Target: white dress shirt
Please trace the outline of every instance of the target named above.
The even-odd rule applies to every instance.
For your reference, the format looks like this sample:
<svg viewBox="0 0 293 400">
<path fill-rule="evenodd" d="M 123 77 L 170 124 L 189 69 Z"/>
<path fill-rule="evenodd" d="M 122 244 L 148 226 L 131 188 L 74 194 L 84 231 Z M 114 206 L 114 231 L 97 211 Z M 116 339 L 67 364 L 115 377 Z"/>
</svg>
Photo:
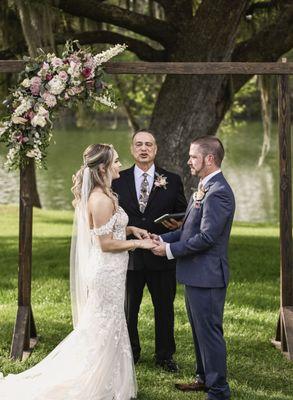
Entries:
<svg viewBox="0 0 293 400">
<path fill-rule="evenodd" d="M 207 184 L 210 179 L 216 175 L 221 172 L 221 169 L 219 169 L 211 173 L 205 177 L 201 180 L 201 185 L 202 183 L 203 187 Z M 166 243 L 166 255 L 168 259 L 174 259 L 174 257 L 170 249 L 170 244 L 168 243 Z M 160 240 L 162 240 L 161 237 Z"/>
<path fill-rule="evenodd" d="M 134 175 L 135 183 L 137 198 L 139 200 L 141 190 L 141 186 L 143 179 L 143 174 L 146 173 L 147 173 L 147 178 L 149 186 L 149 191 L 151 191 L 154 181 L 155 167 L 154 163 L 149 169 L 148 171 L 144 171 L 140 169 L 137 165 L 135 165 L 134 170 Z"/>
</svg>

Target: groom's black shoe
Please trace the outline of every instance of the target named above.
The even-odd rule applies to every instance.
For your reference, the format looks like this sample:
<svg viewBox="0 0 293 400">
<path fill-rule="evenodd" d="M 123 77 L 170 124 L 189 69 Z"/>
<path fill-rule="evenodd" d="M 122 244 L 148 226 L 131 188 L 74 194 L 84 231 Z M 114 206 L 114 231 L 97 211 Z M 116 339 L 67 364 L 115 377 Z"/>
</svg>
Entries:
<svg viewBox="0 0 293 400">
<path fill-rule="evenodd" d="M 175 383 L 175 387 L 179 390 L 184 391 L 203 391 L 207 392 L 208 390 L 206 386 L 205 387 L 205 383 L 197 379 L 194 382 L 190 383 Z"/>
<path fill-rule="evenodd" d="M 177 364 L 171 357 L 170 359 L 160 360 L 157 359 L 156 361 L 156 365 L 164 369 L 165 371 L 175 373 L 179 371 L 179 369 Z"/>
</svg>

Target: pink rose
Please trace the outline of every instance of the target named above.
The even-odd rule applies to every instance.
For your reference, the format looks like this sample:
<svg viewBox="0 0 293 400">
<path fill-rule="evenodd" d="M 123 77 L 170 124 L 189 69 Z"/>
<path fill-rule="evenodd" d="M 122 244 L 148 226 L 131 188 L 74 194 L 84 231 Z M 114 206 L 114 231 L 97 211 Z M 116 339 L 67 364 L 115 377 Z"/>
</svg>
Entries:
<svg viewBox="0 0 293 400">
<path fill-rule="evenodd" d="M 51 63 L 53 67 L 58 67 L 63 65 L 63 62 L 60 58 L 56 57 L 52 59 Z"/>
<path fill-rule="evenodd" d="M 50 108 L 54 107 L 57 103 L 56 97 L 48 92 L 45 92 L 42 96 L 44 100 L 46 105 Z"/>
<path fill-rule="evenodd" d="M 59 78 L 64 81 L 67 81 L 68 77 L 68 74 L 64 71 L 60 71 L 58 75 Z"/>
<path fill-rule="evenodd" d="M 35 96 L 39 95 L 40 90 L 42 81 L 40 77 L 33 77 L 31 80 L 30 85 L 30 89 L 31 93 Z"/>
</svg>

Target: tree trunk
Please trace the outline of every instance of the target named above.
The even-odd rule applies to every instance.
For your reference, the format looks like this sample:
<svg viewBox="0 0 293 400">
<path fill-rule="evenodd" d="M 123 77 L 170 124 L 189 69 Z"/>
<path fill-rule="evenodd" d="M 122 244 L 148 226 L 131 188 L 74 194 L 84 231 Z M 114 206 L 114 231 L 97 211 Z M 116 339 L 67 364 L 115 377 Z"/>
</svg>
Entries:
<svg viewBox="0 0 293 400">
<path fill-rule="evenodd" d="M 165 80 L 160 91 L 152 116 L 150 127 L 158 135 L 158 163 L 162 166 L 177 172 L 182 176 L 187 196 L 190 192 L 190 188 L 193 184 L 187 163 L 190 142 L 196 137 L 203 135 L 214 135 L 231 103 L 230 78 L 223 75 L 212 76 L 204 75 L 200 76 L 196 75 L 190 76 L 168 75 Z M 181 37 L 179 37 L 180 43 L 174 45 L 174 51 L 170 56 L 170 61 L 229 61 L 235 45 L 235 40 L 241 16 L 248 2 L 244 0 L 237 0 L 232 3 L 227 0 L 216 2 L 208 0 L 201 4 L 195 18 L 186 23 Z M 225 13 L 229 8 L 229 18 Z M 193 49 L 197 49 L 196 54 Z"/>
<path fill-rule="evenodd" d="M 158 151 L 158 162 L 161 166 L 178 173 L 183 177 L 184 185 L 188 192 L 188 188 L 193 185 L 187 164 L 188 155 L 190 142 L 195 138 L 202 135 L 211 135 L 215 134 L 220 123 L 231 102 L 227 77 L 218 75 L 220 76 L 168 76 L 165 81 L 159 95 L 152 117 L 150 128 L 157 133 Z M 167 153 L 165 149 L 169 149 Z"/>
</svg>

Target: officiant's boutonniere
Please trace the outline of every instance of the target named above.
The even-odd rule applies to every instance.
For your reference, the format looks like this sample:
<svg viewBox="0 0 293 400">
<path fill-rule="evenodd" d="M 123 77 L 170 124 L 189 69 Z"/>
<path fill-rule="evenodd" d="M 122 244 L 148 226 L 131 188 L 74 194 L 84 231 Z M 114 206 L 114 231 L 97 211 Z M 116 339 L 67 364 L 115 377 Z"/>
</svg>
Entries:
<svg viewBox="0 0 293 400">
<path fill-rule="evenodd" d="M 157 187 L 162 187 L 166 190 L 168 188 L 166 187 L 168 183 L 167 181 L 167 177 L 162 174 L 163 175 L 161 175 L 157 173 L 155 173 L 156 177 L 155 181 L 154 182 L 154 186 Z"/>
<path fill-rule="evenodd" d="M 200 206 L 207 193 L 209 189 L 209 187 L 206 188 L 202 187 L 201 188 L 194 192 L 192 196 L 193 196 L 194 207 L 196 208 L 200 208 Z"/>
</svg>

